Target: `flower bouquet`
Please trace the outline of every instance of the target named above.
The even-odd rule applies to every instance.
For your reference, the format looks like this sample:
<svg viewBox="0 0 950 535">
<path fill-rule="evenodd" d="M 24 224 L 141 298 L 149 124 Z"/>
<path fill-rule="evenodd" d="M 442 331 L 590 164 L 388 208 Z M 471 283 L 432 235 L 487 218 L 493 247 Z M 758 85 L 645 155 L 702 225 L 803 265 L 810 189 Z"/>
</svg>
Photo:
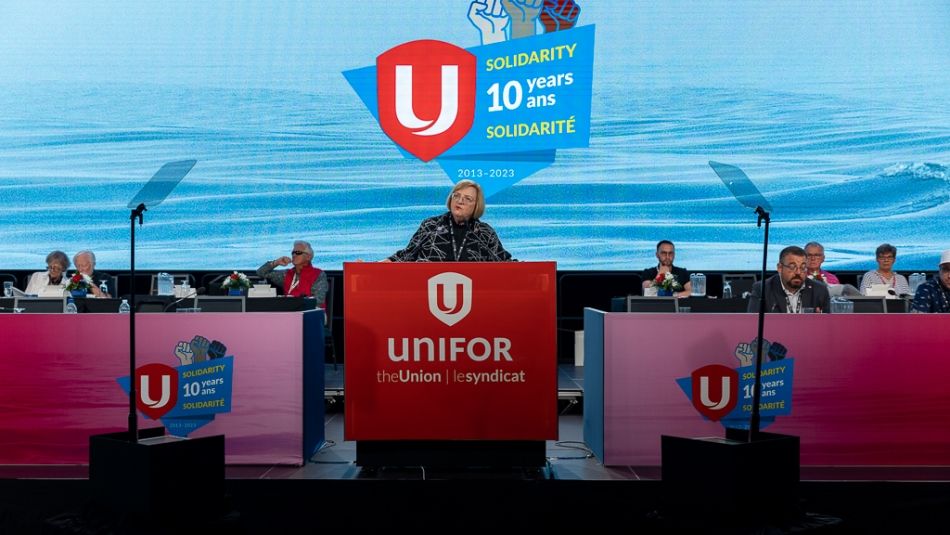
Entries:
<svg viewBox="0 0 950 535">
<path fill-rule="evenodd" d="M 809 271 L 806 277 L 813 280 L 817 280 L 821 282 L 827 283 L 824 276 L 821 271 L 817 271 L 815 272 Z"/>
<path fill-rule="evenodd" d="M 658 295 L 672 295 L 674 291 L 679 291 L 683 289 L 682 285 L 677 281 L 675 275 L 671 272 L 664 273 L 658 273 L 656 277 L 653 280 L 651 286 L 657 288 L 658 292 Z"/>
<path fill-rule="evenodd" d="M 228 290 L 228 294 L 241 294 L 251 286 L 251 282 L 246 275 L 235 271 L 230 275 L 226 277 L 222 283 L 221 288 Z"/>
<path fill-rule="evenodd" d="M 92 279 L 89 275 L 78 272 L 75 272 L 68 280 L 65 290 L 71 293 L 75 297 L 83 297 L 87 295 L 94 283 Z"/>
</svg>

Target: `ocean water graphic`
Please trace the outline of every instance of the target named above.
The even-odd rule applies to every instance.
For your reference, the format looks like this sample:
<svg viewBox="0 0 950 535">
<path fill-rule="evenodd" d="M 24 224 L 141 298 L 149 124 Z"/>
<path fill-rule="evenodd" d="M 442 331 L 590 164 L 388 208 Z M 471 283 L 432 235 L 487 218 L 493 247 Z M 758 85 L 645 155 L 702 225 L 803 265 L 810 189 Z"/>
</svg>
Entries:
<svg viewBox="0 0 950 535">
<path fill-rule="evenodd" d="M 0 249 L 4 269 L 40 269 L 49 250 L 95 249 L 102 270 L 119 271 L 128 268 L 128 210 L 125 204 L 165 162 L 192 159 L 199 162 L 166 202 L 146 213 L 145 225 L 137 231 L 137 264 L 144 269 L 249 269 L 288 251 L 294 238 L 311 240 L 319 266 L 338 269 L 345 261 L 379 259 L 404 246 L 423 218 L 441 212 L 451 182 L 438 166 L 403 158 L 347 84 L 341 72 L 371 63 L 378 53 L 411 39 L 432 38 L 470 48 L 481 41 L 468 16 L 470 2 L 369 0 L 326 8 L 305 0 L 123 4 L 116 1 L 40 3 L 13 0 L 0 9 Z M 742 167 L 774 205 L 772 250 L 817 239 L 826 245 L 827 265 L 835 270 L 871 268 L 874 248 L 885 240 L 898 246 L 897 270 L 934 270 L 939 251 L 950 247 L 947 225 L 950 155 L 950 34 L 945 30 L 950 4 L 942 0 L 801 2 L 607 2 L 581 0 L 581 25 L 596 25 L 590 148 L 559 151 L 554 165 L 491 198 L 485 218 L 520 260 L 556 260 L 560 269 L 640 269 L 654 262 L 654 243 L 667 238 L 677 243 L 677 263 L 693 269 L 757 269 L 762 238 L 753 214 L 733 199 L 706 162 L 713 160 Z"/>
<path fill-rule="evenodd" d="M 287 250 L 297 237 L 314 243 L 318 265 L 336 269 L 348 260 L 381 258 L 402 247 L 423 218 L 442 211 L 450 183 L 437 166 L 401 158 L 352 94 L 341 92 L 312 93 L 284 90 L 101 85 L 77 88 L 38 84 L 5 88 L 0 99 L 0 240 L 8 269 L 40 268 L 48 250 L 94 248 L 104 269 L 126 269 L 128 262 L 128 201 L 163 162 L 193 157 L 199 162 L 166 202 L 146 214 L 146 224 L 138 232 L 137 265 L 145 269 L 249 269 Z M 827 246 L 828 267 L 861 270 L 871 265 L 874 247 L 885 240 L 899 246 L 898 269 L 933 269 L 939 249 L 950 247 L 945 221 L 950 203 L 950 121 L 948 117 L 837 96 L 730 88 L 672 88 L 667 91 L 619 90 L 625 80 L 607 78 L 596 85 L 591 149 L 561 151 L 553 167 L 491 198 L 484 219 L 495 227 L 507 248 L 520 260 L 556 260 L 560 269 L 638 269 L 651 263 L 654 242 L 665 237 L 678 243 L 678 264 L 705 269 L 755 269 L 761 237 L 753 216 L 730 196 L 706 162 L 713 159 L 741 166 L 774 205 L 773 248 L 819 240 Z"/>
</svg>

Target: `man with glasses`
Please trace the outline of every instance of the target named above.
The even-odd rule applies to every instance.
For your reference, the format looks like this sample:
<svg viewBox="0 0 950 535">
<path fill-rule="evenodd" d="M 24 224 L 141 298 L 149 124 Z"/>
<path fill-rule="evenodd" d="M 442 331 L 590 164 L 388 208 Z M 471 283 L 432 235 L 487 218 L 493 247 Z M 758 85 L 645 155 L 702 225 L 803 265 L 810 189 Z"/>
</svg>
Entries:
<svg viewBox="0 0 950 535">
<path fill-rule="evenodd" d="M 33 273 L 29 280 L 25 293 L 31 295 L 50 296 L 58 291 L 60 297 L 68 282 L 68 277 L 65 276 L 65 272 L 70 266 L 70 260 L 64 252 L 55 249 L 46 256 L 47 271 Z"/>
<path fill-rule="evenodd" d="M 922 284 L 916 290 L 910 311 L 917 313 L 950 313 L 950 249 L 943 251 L 940 259 L 938 275 Z"/>
<path fill-rule="evenodd" d="M 781 313 L 830 312 L 830 295 L 826 285 L 806 278 L 807 268 L 805 250 L 796 246 L 788 246 L 781 251 L 779 262 L 776 267 L 778 273 L 765 281 L 765 307 L 767 312 Z M 753 286 L 748 308 L 748 312 L 757 312 L 759 308 L 759 300 L 763 293 L 763 282 L 756 282 Z"/>
<path fill-rule="evenodd" d="M 809 243 L 804 247 L 807 269 L 807 276 L 809 279 L 818 280 L 827 284 L 840 284 L 839 279 L 833 274 L 821 268 L 822 264 L 825 259 L 824 247 L 819 243 L 814 241 Z"/>
<path fill-rule="evenodd" d="M 412 262 L 419 261 L 442 262 L 462 261 L 467 262 L 502 261 L 512 261 L 512 256 L 504 248 L 493 228 L 480 219 L 485 209 L 485 200 L 481 187 L 472 180 L 462 180 L 454 186 L 446 201 L 447 213 L 424 219 L 406 247 L 387 258 L 382 262 Z"/>
<path fill-rule="evenodd" d="M 257 269 L 257 275 L 267 280 L 272 284 L 282 289 L 285 296 L 304 297 L 314 297 L 318 307 L 325 307 L 325 301 L 328 288 L 328 282 L 326 273 L 312 265 L 313 253 L 312 247 L 308 242 L 298 240 L 293 243 L 292 256 L 282 256 L 274 260 L 267 262 Z M 286 266 L 292 264 L 293 268 L 285 271 L 274 271 L 277 266 Z"/>
</svg>

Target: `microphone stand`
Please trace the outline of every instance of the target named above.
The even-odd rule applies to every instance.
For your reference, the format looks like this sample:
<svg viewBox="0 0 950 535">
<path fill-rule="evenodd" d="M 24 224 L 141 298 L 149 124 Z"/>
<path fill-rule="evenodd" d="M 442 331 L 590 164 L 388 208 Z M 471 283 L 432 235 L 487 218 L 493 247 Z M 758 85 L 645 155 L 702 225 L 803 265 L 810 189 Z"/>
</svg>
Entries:
<svg viewBox="0 0 950 535">
<path fill-rule="evenodd" d="M 757 438 L 760 428 L 760 386 L 764 339 L 764 325 L 766 309 L 766 301 L 765 297 L 766 291 L 765 285 L 767 265 L 768 246 L 770 222 L 770 214 L 761 206 L 757 206 L 755 212 L 758 216 L 757 226 L 761 228 L 764 221 L 764 237 L 761 279 L 761 286 L 758 316 L 756 357 L 753 390 L 752 411 L 748 438 L 748 442 L 752 442 Z"/>
<path fill-rule="evenodd" d="M 128 424 L 129 442 L 138 442 L 138 432 L 136 408 L 136 401 L 138 397 L 135 376 L 136 363 L 135 342 L 136 338 L 135 333 L 136 304 L 135 299 L 136 292 L 135 287 L 136 278 L 135 263 L 135 223 L 137 219 L 140 227 L 143 223 L 143 213 L 148 210 L 143 202 L 131 211 L 130 220 L 130 274 L 131 282 L 129 324 L 130 329 L 129 370 L 130 384 L 129 407 Z"/>
</svg>

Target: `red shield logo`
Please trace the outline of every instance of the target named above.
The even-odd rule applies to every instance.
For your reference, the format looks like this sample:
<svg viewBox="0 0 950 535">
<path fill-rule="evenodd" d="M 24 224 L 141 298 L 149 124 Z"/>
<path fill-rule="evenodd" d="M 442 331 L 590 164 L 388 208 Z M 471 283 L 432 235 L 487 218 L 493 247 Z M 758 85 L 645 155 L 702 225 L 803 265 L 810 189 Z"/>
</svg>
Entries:
<svg viewBox="0 0 950 535">
<path fill-rule="evenodd" d="M 424 161 L 430 161 L 452 147 L 468 133 L 474 121 L 476 78 L 476 57 L 463 49 L 448 43 L 432 40 L 417 40 L 394 47 L 377 57 L 377 94 L 380 125 L 385 133 L 399 146 Z"/>
<path fill-rule="evenodd" d="M 137 397 L 136 404 L 138 409 L 150 419 L 158 419 L 174 408 L 177 402 L 178 384 L 178 373 L 175 369 L 163 364 L 154 363 L 136 368 L 135 375 Z"/>
<path fill-rule="evenodd" d="M 692 401 L 695 408 L 704 416 L 713 421 L 717 421 L 729 414 L 736 406 L 738 399 L 738 374 L 736 370 L 722 365 L 714 364 L 694 370 L 691 375 L 692 393 Z"/>
</svg>

